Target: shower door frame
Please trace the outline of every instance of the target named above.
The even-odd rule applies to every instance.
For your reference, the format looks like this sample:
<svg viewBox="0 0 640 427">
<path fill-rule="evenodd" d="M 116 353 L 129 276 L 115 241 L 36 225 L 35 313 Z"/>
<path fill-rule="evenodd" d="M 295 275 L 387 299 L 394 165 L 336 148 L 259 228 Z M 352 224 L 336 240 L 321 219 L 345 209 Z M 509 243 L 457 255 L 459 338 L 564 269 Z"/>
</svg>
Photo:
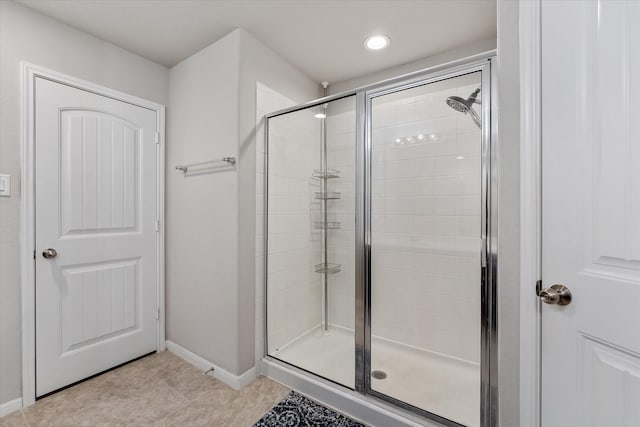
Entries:
<svg viewBox="0 0 640 427">
<path fill-rule="evenodd" d="M 481 221 L 482 237 L 481 260 L 481 383 L 480 426 L 485 427 L 495 426 L 497 422 L 497 287 L 497 197 L 497 172 L 494 145 L 496 140 L 495 123 L 492 110 L 497 112 L 495 102 L 496 98 L 492 84 L 496 76 L 491 57 L 484 60 L 455 67 L 384 85 L 378 85 L 357 94 L 356 105 L 357 116 L 356 193 L 356 307 L 355 337 L 356 341 L 356 391 L 372 396 L 419 415 L 449 426 L 461 426 L 461 424 L 371 389 L 371 246 L 372 178 L 372 99 L 472 73 L 481 72 L 482 103 L 481 194 Z"/>
<path fill-rule="evenodd" d="M 282 364 L 358 395 L 372 397 L 419 416 L 427 418 L 447 426 L 463 426 L 458 423 L 371 389 L 370 375 L 371 369 L 371 132 L 371 100 L 377 97 L 476 72 L 481 72 L 482 102 L 482 152 L 481 159 L 482 201 L 481 224 L 482 229 L 481 268 L 481 382 L 480 427 L 492 427 L 497 425 L 498 405 L 498 389 L 497 268 L 498 264 L 497 213 L 497 191 L 498 179 L 497 156 L 497 111 L 495 51 L 463 59 L 322 98 L 265 115 L 264 122 L 264 296 L 264 344 L 263 353 L 265 360 Z M 356 154 L 355 263 L 355 388 L 350 388 L 270 355 L 268 349 L 268 255 L 269 119 L 356 95 Z"/>
</svg>

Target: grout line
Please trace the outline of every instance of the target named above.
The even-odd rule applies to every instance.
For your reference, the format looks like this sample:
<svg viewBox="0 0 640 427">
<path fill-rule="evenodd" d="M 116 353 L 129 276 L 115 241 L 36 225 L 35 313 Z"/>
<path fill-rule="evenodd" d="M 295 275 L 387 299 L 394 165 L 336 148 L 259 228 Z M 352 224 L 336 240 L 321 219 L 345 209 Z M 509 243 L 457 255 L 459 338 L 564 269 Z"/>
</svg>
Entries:
<svg viewBox="0 0 640 427">
<path fill-rule="evenodd" d="M 185 402 L 183 406 L 181 406 L 170 412 L 160 419 L 156 420 L 156 423 L 165 420 L 169 417 L 185 409 L 190 405 L 192 401 L 190 400 L 176 389 L 172 387 L 163 380 L 157 373 L 151 376 L 149 380 L 145 381 L 145 385 L 150 385 L 149 382 L 154 382 L 158 384 L 158 385 L 175 393 L 179 396 L 184 399 Z M 125 420 L 123 425 L 126 427 L 132 425 L 131 421 Z M 181 365 L 182 363 L 177 364 Z"/>
<path fill-rule="evenodd" d="M 197 400 L 197 398 L 193 399 L 194 400 L 190 399 L 185 395 L 178 390 L 167 383 L 166 380 L 160 377 L 156 377 L 155 379 L 162 384 L 173 391 L 177 394 L 185 399 L 189 404 Z M 200 372 L 197 368 L 185 361 L 179 358 L 180 362 L 180 366 L 184 365 L 195 370 L 196 371 Z M 172 355 L 177 358 L 179 357 L 174 355 Z"/>
<path fill-rule="evenodd" d="M 25 423 L 28 427 L 31 427 L 31 425 L 28 420 L 25 414 L 24 413 L 23 409 L 20 409 L 20 412 Z"/>
<path fill-rule="evenodd" d="M 188 402 L 190 403 L 194 401 L 192 400 L 187 397 L 182 393 L 173 387 L 169 385 L 166 381 L 160 378 L 155 378 L 156 381 L 164 386 L 177 394 Z"/>
<path fill-rule="evenodd" d="M 184 410 L 191 405 L 191 404 L 190 400 L 189 403 L 183 407 L 177 409 L 169 413 L 157 421 L 158 422 L 168 420 L 170 416 L 172 416 L 180 411 L 182 411 Z M 129 424 L 127 423 L 126 425 L 128 426 Z"/>
<path fill-rule="evenodd" d="M 170 412 L 163 417 L 156 421 L 157 422 L 164 420 L 173 415 L 179 412 L 184 410 L 191 405 L 192 401 L 172 387 L 168 385 L 165 381 L 158 377 L 154 377 L 153 380 L 157 382 L 159 385 L 163 386 L 167 389 L 174 392 L 185 400 L 186 402 L 184 405 Z M 129 425 L 131 424 L 125 421 L 125 425 Z"/>
</svg>

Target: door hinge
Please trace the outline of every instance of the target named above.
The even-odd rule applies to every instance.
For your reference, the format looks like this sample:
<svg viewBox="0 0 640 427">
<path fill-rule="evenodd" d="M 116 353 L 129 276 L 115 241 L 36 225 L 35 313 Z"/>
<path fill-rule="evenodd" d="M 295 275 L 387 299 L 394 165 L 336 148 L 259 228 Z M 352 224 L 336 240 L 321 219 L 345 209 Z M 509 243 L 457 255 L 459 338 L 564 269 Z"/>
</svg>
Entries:
<svg viewBox="0 0 640 427">
<path fill-rule="evenodd" d="M 156 144 L 160 144 L 160 135 L 157 131 L 155 134 L 155 142 Z"/>
<path fill-rule="evenodd" d="M 160 231 L 160 220 L 156 220 L 155 223 L 155 231 L 158 232 Z"/>
<path fill-rule="evenodd" d="M 542 280 L 538 280 L 536 283 L 536 288 L 535 286 L 536 291 L 536 295 L 539 296 L 542 289 Z"/>
</svg>

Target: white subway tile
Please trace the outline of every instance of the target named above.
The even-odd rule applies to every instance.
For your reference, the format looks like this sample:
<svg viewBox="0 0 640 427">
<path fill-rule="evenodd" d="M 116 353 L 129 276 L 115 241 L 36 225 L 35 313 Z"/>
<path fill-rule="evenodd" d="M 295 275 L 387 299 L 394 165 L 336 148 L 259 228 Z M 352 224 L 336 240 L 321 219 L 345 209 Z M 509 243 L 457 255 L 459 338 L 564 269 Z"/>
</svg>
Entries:
<svg viewBox="0 0 640 427">
<path fill-rule="evenodd" d="M 481 153 L 482 141 L 480 130 L 469 133 L 457 134 L 457 153 L 460 154 Z"/>
</svg>

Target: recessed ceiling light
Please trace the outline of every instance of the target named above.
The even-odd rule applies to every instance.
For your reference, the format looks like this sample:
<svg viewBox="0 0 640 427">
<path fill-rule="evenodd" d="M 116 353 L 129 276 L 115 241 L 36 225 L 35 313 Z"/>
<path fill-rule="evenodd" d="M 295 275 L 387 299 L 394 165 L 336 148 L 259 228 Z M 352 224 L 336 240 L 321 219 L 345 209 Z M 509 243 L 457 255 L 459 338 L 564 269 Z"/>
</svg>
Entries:
<svg viewBox="0 0 640 427">
<path fill-rule="evenodd" d="M 326 118 L 326 114 L 322 113 L 317 113 L 313 116 L 316 118 L 321 119 Z"/>
<path fill-rule="evenodd" d="M 385 48 L 389 45 L 390 41 L 389 37 L 385 35 L 373 35 L 366 38 L 364 44 L 367 49 L 372 50 L 380 50 Z"/>
</svg>

